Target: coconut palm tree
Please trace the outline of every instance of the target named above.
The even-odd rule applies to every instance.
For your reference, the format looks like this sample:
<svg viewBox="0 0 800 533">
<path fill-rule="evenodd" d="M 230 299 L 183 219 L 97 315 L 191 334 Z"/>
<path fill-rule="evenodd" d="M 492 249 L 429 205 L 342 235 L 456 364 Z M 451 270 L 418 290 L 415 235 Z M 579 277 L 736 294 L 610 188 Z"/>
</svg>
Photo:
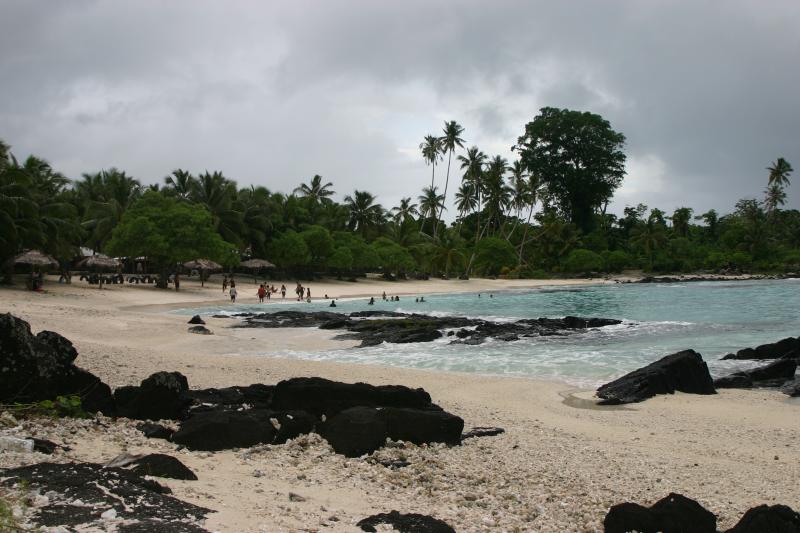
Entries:
<svg viewBox="0 0 800 533">
<path fill-rule="evenodd" d="M 96 250 L 101 250 L 110 237 L 113 230 L 119 222 L 125 212 L 141 195 L 142 187 L 139 181 L 131 177 L 127 176 L 125 172 L 112 167 L 91 175 L 84 174 L 85 184 L 83 188 L 84 193 L 89 195 L 89 202 L 84 217 L 83 227 L 90 231 L 91 246 Z"/>
<path fill-rule="evenodd" d="M 475 187 L 473 181 L 463 181 L 455 195 L 456 203 L 456 208 L 459 214 L 458 217 L 459 220 L 458 231 L 460 235 L 460 230 L 461 224 L 465 215 L 475 210 L 477 206 L 477 195 L 475 191 Z"/>
<path fill-rule="evenodd" d="M 433 219 L 434 226 L 432 233 L 435 240 L 437 231 L 437 213 L 444 208 L 444 196 L 438 193 L 437 187 L 427 187 L 422 189 L 422 193 L 418 198 L 420 207 L 419 212 L 422 220 L 421 224 L 420 231 L 424 231 L 425 221 L 429 218 Z"/>
<path fill-rule="evenodd" d="M 538 200 L 541 183 L 537 174 L 531 174 L 528 177 L 526 188 L 526 198 L 528 202 L 529 210 L 524 229 L 519 251 L 518 265 L 522 265 L 523 259 L 524 249 L 527 243 L 527 237 L 530 226 L 531 218 L 536 204 Z"/>
<path fill-rule="evenodd" d="M 309 184 L 301 184 L 299 187 L 295 188 L 293 192 L 303 197 L 309 198 L 313 203 L 318 204 L 324 203 L 330 201 L 329 198 L 336 193 L 332 190 L 333 184 L 332 182 L 322 183 L 322 176 L 315 174 L 312 178 Z"/>
<path fill-rule="evenodd" d="M 452 228 L 444 230 L 434 242 L 434 247 L 432 251 L 432 263 L 433 267 L 444 271 L 445 276 L 449 277 L 451 270 L 456 268 L 463 269 L 466 259 L 463 247 L 463 240 Z"/>
<path fill-rule="evenodd" d="M 492 225 L 495 233 L 501 227 L 506 211 L 510 205 L 512 189 L 505 183 L 505 174 L 509 169 L 506 159 L 500 156 L 495 156 L 488 164 L 484 176 L 483 184 L 485 201 L 485 210 L 487 213 L 486 231 Z"/>
<path fill-rule="evenodd" d="M 410 197 L 401 198 L 400 204 L 392 208 L 391 211 L 393 213 L 392 217 L 396 225 L 397 224 L 401 224 L 409 220 L 413 220 L 414 217 L 419 215 L 419 211 L 417 209 L 417 204 L 411 204 L 412 201 Z"/>
<path fill-rule="evenodd" d="M 165 186 L 165 191 L 169 194 L 173 195 L 181 201 L 189 201 L 193 191 L 197 185 L 197 181 L 188 171 L 180 169 L 176 169 L 168 176 L 164 178 Z"/>
<path fill-rule="evenodd" d="M 374 195 L 366 191 L 355 190 L 352 196 L 350 195 L 345 196 L 344 201 L 350 212 L 348 227 L 351 231 L 358 231 L 364 237 L 369 230 L 383 224 L 384 214 L 384 210 L 380 204 L 376 204 Z"/>
<path fill-rule="evenodd" d="M 236 209 L 234 204 L 237 194 L 236 182 L 226 178 L 221 172 L 217 171 L 211 173 L 207 171 L 197 177 L 197 186 L 193 188 L 191 199 L 196 203 L 204 205 L 211 214 L 213 223 L 215 228 L 225 240 L 240 247 L 243 246 L 242 236 L 244 232 L 243 213 Z"/>
<path fill-rule="evenodd" d="M 791 164 L 787 160 L 780 156 L 771 166 L 766 168 L 769 172 L 768 185 L 778 185 L 782 187 L 790 185 L 789 176 L 793 171 Z"/>
<path fill-rule="evenodd" d="M 440 138 L 432 135 L 426 135 L 423 142 L 419 146 L 424 159 L 427 164 L 432 166 L 432 176 L 431 187 L 434 187 L 435 175 L 435 168 L 437 161 L 441 160 L 442 143 Z"/>
<path fill-rule="evenodd" d="M 0 142 L 0 264 L 21 250 L 23 246 L 44 241 L 44 231 L 39 218 L 38 206 L 32 196 L 33 189 L 30 176 L 23 171 L 10 153 L 8 146 Z"/>
<path fill-rule="evenodd" d="M 449 175 L 452 156 L 456 148 L 463 148 L 464 139 L 460 136 L 464 133 L 464 128 L 455 121 L 450 121 L 444 123 L 443 134 L 440 140 L 442 151 L 447 153 L 448 157 L 445 188 L 444 189 L 442 206 L 437 216 L 437 226 L 441 219 L 446 201 L 449 183 Z"/>
</svg>

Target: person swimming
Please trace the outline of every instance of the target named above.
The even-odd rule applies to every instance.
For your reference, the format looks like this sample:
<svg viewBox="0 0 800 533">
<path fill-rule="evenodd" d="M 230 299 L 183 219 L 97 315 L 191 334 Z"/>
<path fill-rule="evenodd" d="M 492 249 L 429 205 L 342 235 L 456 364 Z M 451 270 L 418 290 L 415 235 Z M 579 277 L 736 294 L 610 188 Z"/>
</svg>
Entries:
<svg viewBox="0 0 800 533">
<path fill-rule="evenodd" d="M 334 300 L 331 300 L 329 307 L 337 307 L 337 306 Z"/>
<path fill-rule="evenodd" d="M 368 301 L 368 305 L 374 305 L 375 301 L 374 297 L 370 297 L 370 300 Z"/>
</svg>

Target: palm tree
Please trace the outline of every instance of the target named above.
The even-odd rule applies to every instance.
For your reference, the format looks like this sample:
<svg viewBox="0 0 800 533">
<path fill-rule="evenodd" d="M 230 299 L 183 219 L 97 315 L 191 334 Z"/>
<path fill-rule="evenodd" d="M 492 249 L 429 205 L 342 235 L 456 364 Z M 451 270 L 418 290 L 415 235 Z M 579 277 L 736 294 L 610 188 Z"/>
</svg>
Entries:
<svg viewBox="0 0 800 533">
<path fill-rule="evenodd" d="M 765 192 L 765 196 L 764 205 L 767 213 L 774 221 L 774 214 L 778 211 L 778 207 L 785 204 L 786 196 L 783 186 L 782 186 L 776 182 L 768 186 Z"/>
<path fill-rule="evenodd" d="M 273 208 L 271 194 L 265 187 L 252 187 L 239 190 L 233 209 L 242 214 L 244 234 L 242 238 L 245 249 L 249 249 L 252 255 L 259 257 L 263 257 L 266 250 L 264 246 L 267 238 L 267 234 L 272 228 L 272 222 L 269 215 Z"/>
<path fill-rule="evenodd" d="M 217 171 L 211 173 L 207 172 L 197 177 L 197 185 L 192 192 L 192 201 L 205 206 L 211 214 L 213 223 L 216 229 L 225 240 L 238 246 L 243 244 L 242 237 L 244 233 L 243 216 L 242 212 L 236 209 L 234 205 L 237 193 L 236 183 L 226 178 L 221 172 Z"/>
<path fill-rule="evenodd" d="M 477 206 L 477 195 L 475 191 L 475 187 L 473 182 L 464 180 L 455 195 L 456 203 L 456 208 L 460 214 L 458 215 L 459 221 L 458 231 L 460 235 L 460 226 L 466 214 L 475 210 Z"/>
<path fill-rule="evenodd" d="M 125 172 L 112 167 L 91 175 L 84 174 L 85 185 L 80 190 L 90 195 L 87 206 L 83 226 L 91 232 L 92 247 L 96 250 L 101 250 L 110 237 L 113 230 L 119 222 L 125 212 L 141 195 L 142 187 L 139 181 L 126 175 Z"/>
<path fill-rule="evenodd" d="M 172 194 L 181 201 L 188 201 L 190 198 L 194 189 L 197 185 L 197 180 L 188 171 L 180 169 L 176 169 L 168 176 L 164 178 L 165 186 L 166 184 L 165 190 Z"/>
<path fill-rule="evenodd" d="M 426 164 L 432 165 L 432 176 L 431 187 L 434 187 L 435 173 L 435 168 L 437 161 L 441 159 L 442 143 L 440 138 L 432 135 L 426 135 L 423 142 L 419 146 Z"/>
<path fill-rule="evenodd" d="M 328 182 L 322 185 L 322 176 L 315 174 L 312 178 L 310 184 L 301 184 L 299 187 L 295 188 L 293 192 L 303 197 L 309 198 L 314 204 L 320 204 L 331 200 L 328 199 L 335 193 L 331 188 L 333 187 L 333 182 Z"/>
<path fill-rule="evenodd" d="M 422 194 L 418 197 L 420 209 L 419 211 L 422 221 L 420 231 L 424 230 L 425 220 L 432 217 L 434 226 L 432 234 L 435 239 L 437 231 L 437 213 L 444 208 L 444 196 L 437 192 L 438 187 L 427 187 L 422 189 Z"/>
<path fill-rule="evenodd" d="M 530 226 L 531 218 L 536 204 L 538 200 L 540 187 L 541 182 L 538 175 L 532 174 L 527 177 L 529 178 L 525 187 L 529 210 L 520 246 L 519 253 L 518 264 L 521 265 L 523 261 L 524 249 L 527 243 L 527 237 Z M 517 171 L 512 169 L 512 173 Z M 516 161 L 514 167 L 516 170 Z"/>
<path fill-rule="evenodd" d="M 782 187 L 790 185 L 789 175 L 794 171 L 790 163 L 782 157 L 779 157 L 771 166 L 766 168 L 769 172 L 768 185 L 777 185 Z"/>
<path fill-rule="evenodd" d="M 370 192 L 355 190 L 353 196 L 349 195 L 345 196 L 344 201 L 350 212 L 350 216 L 348 226 L 351 231 L 358 231 L 364 237 L 368 230 L 383 223 L 384 212 L 383 208 L 379 204 L 375 204 L 375 198 Z"/>
<path fill-rule="evenodd" d="M 432 264 L 434 268 L 443 269 L 445 276 L 449 277 L 451 269 L 456 268 L 463 268 L 465 263 L 466 257 L 463 248 L 463 239 L 455 232 L 451 229 L 447 229 L 441 233 L 439 239 L 435 240 L 432 256 Z"/>
<path fill-rule="evenodd" d="M 410 197 L 401 198 L 400 204 L 392 208 L 391 211 L 393 213 L 392 217 L 396 224 L 400 224 L 412 219 L 420 213 L 417 209 L 417 204 L 412 204 Z"/>
<path fill-rule="evenodd" d="M 465 273 L 468 274 L 474 260 L 480 235 L 482 204 L 484 185 L 484 167 L 487 156 L 475 146 L 467 150 L 466 156 L 458 156 L 461 168 L 465 170 L 462 180 L 470 184 L 471 189 L 475 196 L 476 205 L 475 210 L 478 214 L 476 226 L 475 240 L 473 250 Z"/>
<path fill-rule="evenodd" d="M 484 185 L 485 209 L 487 212 L 487 221 L 485 229 L 494 224 L 495 233 L 501 227 L 505 212 L 510 205 L 512 189 L 505 183 L 505 174 L 509 169 L 506 159 L 500 156 L 495 156 L 489 163 L 484 174 Z"/>
<path fill-rule="evenodd" d="M 44 231 L 38 215 L 38 207 L 32 196 L 31 178 L 18 166 L 16 161 L 10 153 L 8 146 L 0 141 L 0 263 L 17 253 L 24 246 L 44 241 Z"/>
<path fill-rule="evenodd" d="M 680 237 L 687 237 L 688 235 L 690 221 L 692 217 L 693 209 L 686 207 L 676 208 L 671 217 L 673 230 L 676 235 Z"/>
<path fill-rule="evenodd" d="M 443 196 L 443 201 L 442 206 L 437 216 L 437 227 L 441 219 L 446 201 L 449 182 L 449 175 L 451 160 L 453 153 L 456 148 L 463 148 L 464 139 L 460 137 L 464 133 L 464 128 L 455 121 L 445 122 L 443 130 L 444 135 L 440 139 L 441 146 L 443 152 L 447 152 L 448 156 L 446 180 Z"/>
</svg>

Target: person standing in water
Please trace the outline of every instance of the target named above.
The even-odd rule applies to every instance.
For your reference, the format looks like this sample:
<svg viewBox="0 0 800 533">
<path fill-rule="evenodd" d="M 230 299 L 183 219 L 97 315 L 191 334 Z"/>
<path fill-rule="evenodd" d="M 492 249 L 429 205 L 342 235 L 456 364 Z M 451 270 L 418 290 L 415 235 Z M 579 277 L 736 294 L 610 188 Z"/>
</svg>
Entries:
<svg viewBox="0 0 800 533">
<path fill-rule="evenodd" d="M 267 293 L 266 289 L 265 289 L 263 283 L 259 288 L 257 292 L 257 295 L 259 299 L 259 303 L 263 303 L 265 297 Z"/>
<path fill-rule="evenodd" d="M 286 292 L 286 288 L 282 283 L 280 291 L 281 293 L 282 299 L 285 299 Z"/>
</svg>

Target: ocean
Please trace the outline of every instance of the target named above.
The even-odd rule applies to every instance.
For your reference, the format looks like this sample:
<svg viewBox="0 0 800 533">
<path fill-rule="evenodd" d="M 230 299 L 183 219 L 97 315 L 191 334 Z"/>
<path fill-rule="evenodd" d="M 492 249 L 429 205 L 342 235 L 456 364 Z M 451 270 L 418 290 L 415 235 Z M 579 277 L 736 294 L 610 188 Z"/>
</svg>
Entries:
<svg viewBox="0 0 800 533">
<path fill-rule="evenodd" d="M 723 354 L 800 334 L 800 279 L 716 282 L 688 282 L 664 284 L 625 284 L 536 288 L 479 293 L 425 294 L 425 303 L 416 303 L 413 296 L 405 296 L 398 302 L 387 302 L 377 299 L 374 306 L 368 306 L 364 298 L 338 300 L 336 309 L 330 309 L 327 302 L 275 305 L 242 304 L 177 310 L 180 315 L 249 312 L 272 312 L 284 309 L 337 311 L 378 310 L 477 317 L 490 320 L 506 321 L 526 318 L 575 316 L 623 319 L 623 324 L 567 335 L 527 338 L 512 342 L 490 340 L 481 345 L 450 345 L 447 337 L 429 343 L 385 344 L 375 347 L 307 352 L 266 349 L 265 354 L 288 357 L 496 375 L 514 375 L 557 380 L 581 387 L 594 387 L 676 351 L 693 349 L 701 353 L 715 378 L 741 368 L 750 368 L 760 363 L 719 360 Z M 259 353 L 255 343 L 252 353 Z"/>
</svg>

